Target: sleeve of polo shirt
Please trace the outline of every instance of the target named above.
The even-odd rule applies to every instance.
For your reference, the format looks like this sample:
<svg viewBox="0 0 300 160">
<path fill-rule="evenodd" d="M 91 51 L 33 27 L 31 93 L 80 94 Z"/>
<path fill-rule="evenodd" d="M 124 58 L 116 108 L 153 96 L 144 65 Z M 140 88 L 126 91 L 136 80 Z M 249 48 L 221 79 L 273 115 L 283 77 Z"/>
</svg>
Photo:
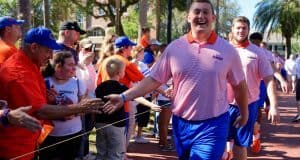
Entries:
<svg viewBox="0 0 300 160">
<path fill-rule="evenodd" d="M 231 64 L 231 68 L 228 74 L 227 79 L 230 84 L 234 86 L 238 85 L 241 81 L 245 79 L 245 77 L 242 66 L 241 60 L 236 50 L 234 50 L 233 60 Z"/>
<path fill-rule="evenodd" d="M 125 69 L 126 74 L 130 80 L 132 82 L 136 82 L 141 81 L 144 77 L 142 73 L 138 70 L 137 66 L 133 63 L 129 63 L 126 67 L 126 71 Z"/>
<path fill-rule="evenodd" d="M 43 85 L 38 83 L 40 82 L 34 78 L 36 77 L 31 73 L 25 73 L 25 77 L 23 72 L 22 74 L 18 74 L 15 78 L 15 79 L 9 82 L 7 88 L 8 88 L 9 102 L 13 104 L 9 104 L 16 108 L 18 107 L 31 105 L 32 107 L 31 113 L 37 110 L 41 107 L 47 103 L 46 100 L 46 93 L 44 89 L 44 91 L 43 90 L 41 86 Z M 43 96 L 43 92 L 44 92 L 44 95 Z"/>
<path fill-rule="evenodd" d="M 265 55 L 260 49 L 258 54 L 257 52 L 258 58 L 258 64 L 259 76 L 262 78 L 264 78 L 268 76 L 273 75 L 273 70 L 271 65 L 267 57 L 267 55 Z"/>
<path fill-rule="evenodd" d="M 171 66 L 169 53 L 167 48 L 160 58 L 154 65 L 151 69 L 150 74 L 149 76 L 156 80 L 157 81 L 163 84 L 168 82 L 167 81 L 171 78 L 172 73 L 171 72 Z"/>
</svg>

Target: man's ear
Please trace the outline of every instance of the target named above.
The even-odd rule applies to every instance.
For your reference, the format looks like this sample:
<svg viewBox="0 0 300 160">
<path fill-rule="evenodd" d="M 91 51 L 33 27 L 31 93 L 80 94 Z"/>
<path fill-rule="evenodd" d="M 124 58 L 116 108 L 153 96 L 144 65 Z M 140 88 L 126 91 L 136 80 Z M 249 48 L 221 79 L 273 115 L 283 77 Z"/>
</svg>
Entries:
<svg viewBox="0 0 300 160">
<path fill-rule="evenodd" d="M 31 52 L 36 53 L 34 52 L 38 52 L 37 51 L 39 47 L 40 46 L 36 43 L 32 43 L 31 42 L 30 47 Z"/>
<path fill-rule="evenodd" d="M 6 32 L 11 32 L 12 30 L 12 26 L 6 26 L 5 29 Z"/>
</svg>

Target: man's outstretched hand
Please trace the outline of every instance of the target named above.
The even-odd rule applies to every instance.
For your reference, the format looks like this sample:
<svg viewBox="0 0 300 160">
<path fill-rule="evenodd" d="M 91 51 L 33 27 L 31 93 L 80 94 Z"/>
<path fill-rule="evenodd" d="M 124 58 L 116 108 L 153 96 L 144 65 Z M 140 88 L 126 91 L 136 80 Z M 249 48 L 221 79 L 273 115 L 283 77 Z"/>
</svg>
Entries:
<svg viewBox="0 0 300 160">
<path fill-rule="evenodd" d="M 120 95 L 116 94 L 112 94 L 104 97 L 105 98 L 108 100 L 106 104 L 103 107 L 102 111 L 107 114 L 111 114 L 122 107 L 124 105 L 124 101 Z"/>
</svg>

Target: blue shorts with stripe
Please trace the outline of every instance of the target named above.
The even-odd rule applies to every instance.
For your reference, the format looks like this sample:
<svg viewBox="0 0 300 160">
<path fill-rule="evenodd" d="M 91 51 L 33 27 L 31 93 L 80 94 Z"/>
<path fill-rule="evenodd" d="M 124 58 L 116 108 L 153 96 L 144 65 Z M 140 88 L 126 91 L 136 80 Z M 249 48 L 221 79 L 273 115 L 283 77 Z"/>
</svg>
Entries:
<svg viewBox="0 0 300 160">
<path fill-rule="evenodd" d="M 194 160 L 198 159 L 205 160 L 214 160 L 221 159 L 223 153 L 225 148 L 227 135 L 229 127 L 229 113 L 227 112 L 217 117 L 201 121 L 189 121 L 181 118 L 177 116 L 173 115 L 172 121 L 174 137 L 174 140 L 176 147 L 177 152 L 180 160 L 185 160 L 189 159 Z"/>
<path fill-rule="evenodd" d="M 249 117 L 247 122 L 245 126 L 238 128 L 237 128 L 233 125 L 236 119 L 240 114 L 239 109 L 236 105 L 230 105 L 229 111 L 230 117 L 230 127 L 228 136 L 228 140 L 232 140 L 233 139 L 235 144 L 239 146 L 245 147 L 249 147 L 252 143 L 252 137 L 254 125 L 256 121 L 258 113 L 258 105 L 257 101 L 254 102 L 248 105 Z"/>
<path fill-rule="evenodd" d="M 260 84 L 260 88 L 259 99 L 257 103 L 258 107 L 261 107 L 262 108 L 267 97 L 267 89 L 265 84 L 263 80 L 261 80 Z"/>
</svg>

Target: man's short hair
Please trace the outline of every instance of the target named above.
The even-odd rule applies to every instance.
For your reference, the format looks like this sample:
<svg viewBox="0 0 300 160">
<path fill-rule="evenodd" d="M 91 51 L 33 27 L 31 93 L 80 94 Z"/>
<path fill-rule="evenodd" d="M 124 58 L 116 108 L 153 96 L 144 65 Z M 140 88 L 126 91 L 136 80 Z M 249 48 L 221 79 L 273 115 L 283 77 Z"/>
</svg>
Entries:
<svg viewBox="0 0 300 160">
<path fill-rule="evenodd" d="M 190 6 L 189 7 L 189 12 L 191 8 L 191 7 L 193 4 L 194 3 L 208 3 L 211 7 L 212 12 L 214 15 L 214 9 L 213 5 L 210 0 L 193 0 Z"/>
<path fill-rule="evenodd" d="M 105 59 L 103 63 L 104 67 L 105 67 L 105 71 L 106 71 L 109 77 L 113 77 L 117 75 L 118 75 L 125 65 L 123 62 L 115 57 L 109 57 Z"/>
<path fill-rule="evenodd" d="M 145 33 L 150 32 L 150 28 L 148 27 L 143 27 L 142 30 L 143 35 Z"/>
<path fill-rule="evenodd" d="M 262 41 L 263 39 L 263 38 L 262 34 L 258 32 L 255 32 L 251 34 L 249 38 L 252 42 L 252 40 L 257 40 Z"/>
<path fill-rule="evenodd" d="M 234 24 L 238 22 L 246 23 L 250 29 L 250 22 L 248 18 L 244 16 L 239 16 L 235 18 L 234 18 L 232 22 L 232 25 L 236 25 Z"/>
<path fill-rule="evenodd" d="M 0 38 L 3 37 L 5 30 L 5 28 L 1 29 L 0 30 Z"/>
</svg>

